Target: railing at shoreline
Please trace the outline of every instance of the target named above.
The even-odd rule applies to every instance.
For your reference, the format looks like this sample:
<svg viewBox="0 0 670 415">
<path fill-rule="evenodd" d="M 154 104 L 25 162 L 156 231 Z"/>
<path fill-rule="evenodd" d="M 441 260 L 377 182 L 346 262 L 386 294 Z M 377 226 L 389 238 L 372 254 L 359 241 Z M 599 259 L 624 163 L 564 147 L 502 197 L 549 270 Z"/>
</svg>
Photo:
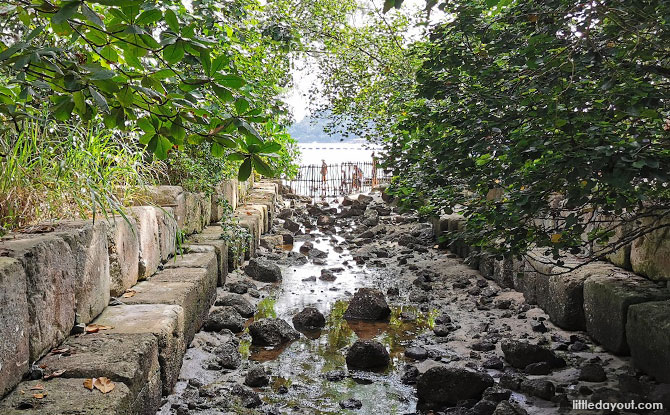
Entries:
<svg viewBox="0 0 670 415">
<path fill-rule="evenodd" d="M 289 186 L 294 193 L 315 198 L 337 197 L 364 192 L 368 192 L 378 185 L 389 183 L 391 178 L 376 162 L 345 162 L 337 164 L 313 164 L 300 166 L 298 174 L 295 179 L 285 181 L 285 185 Z"/>
</svg>

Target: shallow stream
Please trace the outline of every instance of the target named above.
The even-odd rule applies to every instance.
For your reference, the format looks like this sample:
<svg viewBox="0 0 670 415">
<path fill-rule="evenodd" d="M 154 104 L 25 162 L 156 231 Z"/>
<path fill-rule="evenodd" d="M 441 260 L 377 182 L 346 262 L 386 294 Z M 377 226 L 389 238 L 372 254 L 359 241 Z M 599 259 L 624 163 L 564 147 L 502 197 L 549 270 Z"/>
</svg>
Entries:
<svg viewBox="0 0 670 415">
<path fill-rule="evenodd" d="M 312 232 L 316 239 L 310 239 L 315 248 L 328 253 L 322 266 L 311 263 L 282 267 L 283 279 L 259 305 L 256 318 L 277 317 L 290 322 L 292 317 L 306 306 L 317 307 L 327 318 L 326 328 L 317 332 L 304 333 L 302 338 L 282 348 L 263 348 L 250 345 L 248 341 L 241 342 L 241 349 L 251 361 L 262 362 L 272 375 L 271 388 L 262 390 L 261 397 L 284 413 L 342 414 L 350 412 L 340 407 L 339 402 L 351 398 L 361 401 L 367 413 L 390 414 L 414 413 L 416 405 L 414 386 L 403 384 L 400 379 L 405 364 L 404 349 L 417 335 L 433 326 L 434 313 L 424 313 L 413 307 L 394 307 L 389 322 L 346 321 L 342 317 L 348 305 L 348 300 L 357 288 L 378 285 L 378 270 L 358 266 L 338 236 L 329 236 Z M 347 371 L 345 360 L 346 350 L 357 338 L 378 340 L 389 349 L 392 364 L 382 372 Z M 336 281 L 320 281 L 321 269 L 342 269 L 335 272 Z M 347 377 L 340 381 L 327 381 L 326 372 L 343 370 Z M 305 241 L 296 241 L 292 249 L 297 252 Z"/>
</svg>

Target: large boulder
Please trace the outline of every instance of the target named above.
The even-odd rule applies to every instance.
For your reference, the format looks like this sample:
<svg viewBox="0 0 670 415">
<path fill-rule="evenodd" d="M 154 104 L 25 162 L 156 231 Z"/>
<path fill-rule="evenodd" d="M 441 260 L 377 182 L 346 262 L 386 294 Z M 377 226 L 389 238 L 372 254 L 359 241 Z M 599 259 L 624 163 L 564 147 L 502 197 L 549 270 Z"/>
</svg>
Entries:
<svg viewBox="0 0 670 415">
<path fill-rule="evenodd" d="M 158 216 L 159 208 L 148 206 L 141 206 L 137 207 L 133 207 L 130 213 L 136 221 L 136 233 L 139 245 L 139 262 L 138 275 L 139 279 L 145 279 L 151 276 L 157 271 L 161 261 L 160 250 L 160 242 Z"/>
<path fill-rule="evenodd" d="M 642 219 L 642 226 L 657 227 L 664 226 L 633 241 L 630 251 L 630 260 L 633 271 L 654 280 L 670 280 L 670 225 L 670 218 L 666 214 L 665 219 L 658 220 L 652 217 Z"/>
<path fill-rule="evenodd" d="M 282 278 L 281 270 L 277 265 L 262 259 L 252 258 L 244 270 L 247 275 L 253 279 L 258 281 L 271 283 L 280 281 Z"/>
<path fill-rule="evenodd" d="M 28 370 L 28 364 L 30 360 L 29 347 L 29 317 L 27 297 L 26 276 L 20 262 L 14 259 L 0 256 L 0 307 L 0 337 L 2 341 L 0 345 L 0 397 L 10 391 L 21 381 L 22 377 Z"/>
<path fill-rule="evenodd" d="M 297 314 L 293 316 L 292 321 L 295 328 L 299 330 L 315 330 L 324 327 L 326 322 L 323 314 L 319 310 L 314 307 L 306 307 Z"/>
<path fill-rule="evenodd" d="M 248 371 L 245 377 L 244 384 L 251 387 L 261 387 L 269 385 L 269 377 L 265 371 L 264 367 L 259 364 L 251 367 Z"/>
<path fill-rule="evenodd" d="M 492 377 L 485 373 L 475 372 L 460 368 L 441 366 L 437 366 L 429 369 L 418 378 L 417 385 L 417 393 L 421 406 L 425 408 L 435 408 L 445 406 L 452 406 L 460 401 L 470 399 L 480 399 L 484 391 L 495 384 Z"/>
<path fill-rule="evenodd" d="M 249 332 L 252 338 L 252 344 L 260 346 L 277 346 L 298 339 L 301 335 L 295 330 L 285 321 L 281 319 L 269 319 L 261 319 L 254 322 L 249 326 Z"/>
<path fill-rule="evenodd" d="M 565 367 L 565 361 L 561 358 L 556 356 L 554 352 L 541 346 L 521 341 L 513 340 L 506 340 L 501 343 L 501 348 L 508 363 L 514 367 L 522 369 L 531 364 L 536 363 L 544 362 L 553 368 Z"/>
<path fill-rule="evenodd" d="M 107 221 L 63 221 L 58 223 L 54 233 L 68 243 L 75 260 L 75 267 L 74 271 L 77 278 L 75 289 L 76 312 L 80 323 L 88 324 L 107 307 L 110 297 L 110 266 L 108 250 L 107 227 Z"/>
<path fill-rule="evenodd" d="M 390 315 L 391 311 L 385 299 L 384 295 L 380 290 L 369 288 L 360 288 L 354 295 L 350 302 L 348 307 L 344 315 L 344 319 L 377 320 L 381 320 L 385 319 Z"/>
<path fill-rule="evenodd" d="M 126 290 L 136 284 L 138 280 L 139 242 L 138 236 L 136 232 L 137 226 L 136 221 L 132 216 L 126 215 L 125 217 L 119 216 L 114 216 L 107 221 L 108 226 L 107 228 L 108 250 L 110 269 L 110 294 L 115 297 L 121 296 Z"/>
<path fill-rule="evenodd" d="M 670 383 L 670 318 L 670 300 L 661 302 L 651 302 L 633 305 L 629 307 L 626 329 L 627 338 L 634 364 L 638 368 L 655 377 L 658 381 Z"/>
<path fill-rule="evenodd" d="M 69 244 L 61 238 L 51 234 L 36 236 L 21 236 L 17 239 L 0 242 L 0 249 L 7 252 L 8 256 L 14 258 L 20 262 L 26 276 L 26 289 L 29 318 L 29 344 L 31 361 L 36 361 L 47 351 L 61 343 L 69 334 L 74 324 L 75 318 L 75 293 L 78 276 L 74 273 L 76 269 L 75 258 Z"/>
<path fill-rule="evenodd" d="M 245 321 L 246 321 L 238 312 L 234 307 L 228 306 L 224 306 L 220 307 L 215 307 L 213 311 L 209 315 L 205 321 L 204 326 L 204 330 L 217 332 L 227 328 L 234 333 L 239 333 L 244 329 Z"/>
<path fill-rule="evenodd" d="M 389 353 L 383 345 L 377 341 L 373 340 L 357 340 L 348 350 L 346 358 L 347 367 L 354 369 L 374 369 L 386 367 L 390 361 Z"/>
<path fill-rule="evenodd" d="M 241 316 L 249 318 L 253 316 L 255 312 L 255 307 L 243 296 L 239 294 L 233 293 L 225 293 L 217 298 L 215 302 L 215 306 L 227 306 L 234 307 Z"/>
<path fill-rule="evenodd" d="M 626 355 L 630 352 L 626 338 L 626 327 L 628 308 L 633 304 L 670 299 L 670 290 L 646 279 L 616 268 L 612 273 L 591 276 L 584 283 L 584 307 L 587 332 L 606 349 L 616 354 Z"/>
</svg>

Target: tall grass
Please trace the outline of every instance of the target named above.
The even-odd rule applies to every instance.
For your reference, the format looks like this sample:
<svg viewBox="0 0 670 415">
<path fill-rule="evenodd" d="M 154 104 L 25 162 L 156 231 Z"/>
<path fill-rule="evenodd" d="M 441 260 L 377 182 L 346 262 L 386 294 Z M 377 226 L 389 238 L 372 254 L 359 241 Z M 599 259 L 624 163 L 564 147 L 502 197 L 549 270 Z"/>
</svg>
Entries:
<svg viewBox="0 0 670 415">
<path fill-rule="evenodd" d="M 154 183 L 156 175 L 151 162 L 144 162 L 145 154 L 132 140 L 116 136 L 112 133 L 99 129 L 88 129 L 78 126 L 60 126 L 58 131 L 37 123 L 31 123 L 19 134 L 7 132 L 0 136 L 0 234 L 13 229 L 22 228 L 47 221 L 68 218 L 88 218 L 122 212 L 124 204 L 128 205 L 139 196 L 144 185 Z"/>
</svg>

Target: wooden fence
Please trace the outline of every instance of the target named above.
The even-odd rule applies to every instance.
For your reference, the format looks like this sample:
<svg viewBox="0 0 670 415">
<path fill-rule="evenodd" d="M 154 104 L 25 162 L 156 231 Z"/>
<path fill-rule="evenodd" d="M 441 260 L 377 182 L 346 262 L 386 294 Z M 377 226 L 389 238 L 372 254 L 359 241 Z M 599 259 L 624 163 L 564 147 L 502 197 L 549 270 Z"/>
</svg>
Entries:
<svg viewBox="0 0 670 415">
<path fill-rule="evenodd" d="M 301 166 L 295 179 L 286 181 L 284 184 L 290 187 L 294 193 L 315 198 L 320 198 L 344 196 L 357 193 L 368 192 L 377 185 L 390 182 L 391 176 L 375 163 L 371 162 L 346 162 L 339 164 L 314 164 Z"/>
</svg>

